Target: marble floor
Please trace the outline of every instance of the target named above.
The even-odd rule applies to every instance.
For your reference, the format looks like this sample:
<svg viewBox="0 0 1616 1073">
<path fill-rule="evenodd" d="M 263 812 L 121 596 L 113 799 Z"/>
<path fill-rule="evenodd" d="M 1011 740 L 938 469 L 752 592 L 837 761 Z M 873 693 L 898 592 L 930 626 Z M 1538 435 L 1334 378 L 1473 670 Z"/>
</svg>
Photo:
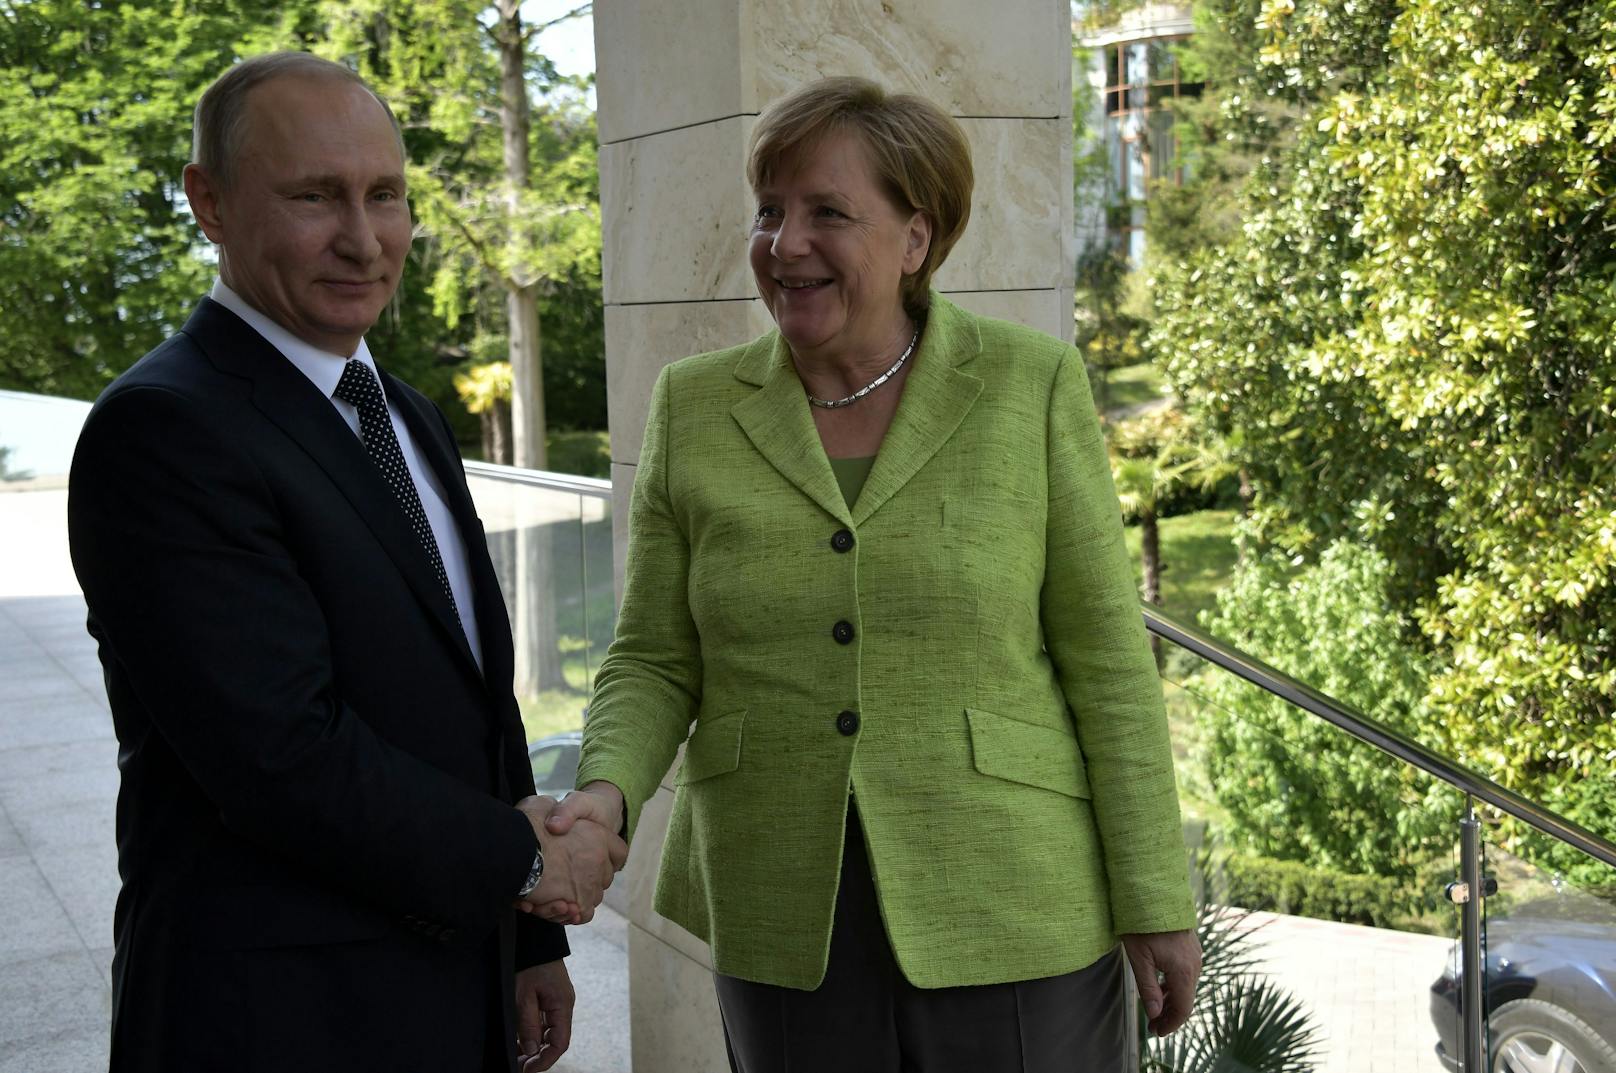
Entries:
<svg viewBox="0 0 1616 1073">
<path fill-rule="evenodd" d="M 0 835 L 0 1073 L 87 1073 L 107 1066 L 113 904 L 119 887 L 113 830 L 117 787 L 116 744 L 92 641 L 84 629 L 85 610 L 67 555 L 64 489 L 0 493 Z M 627 1073 L 629 1068 L 627 935 L 625 919 L 605 906 L 590 925 L 572 930 L 570 967 L 578 995 L 573 1048 L 555 1068 L 560 1073 Z"/>
</svg>

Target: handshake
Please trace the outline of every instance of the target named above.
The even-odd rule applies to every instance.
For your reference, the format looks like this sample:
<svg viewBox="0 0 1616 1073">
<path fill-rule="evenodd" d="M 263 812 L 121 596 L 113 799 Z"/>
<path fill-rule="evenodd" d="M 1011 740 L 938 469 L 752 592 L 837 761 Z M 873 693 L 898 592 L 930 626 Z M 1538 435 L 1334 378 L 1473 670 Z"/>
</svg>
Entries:
<svg viewBox="0 0 1616 1073">
<path fill-rule="evenodd" d="M 545 861 L 541 881 L 533 891 L 516 901 L 517 910 L 557 923 L 578 925 L 590 921 L 615 873 L 625 865 L 628 849 L 620 833 L 624 824 L 624 803 L 621 791 L 612 783 L 597 781 L 570 794 L 560 803 L 549 797 L 527 797 L 515 805 L 531 822 Z"/>
</svg>

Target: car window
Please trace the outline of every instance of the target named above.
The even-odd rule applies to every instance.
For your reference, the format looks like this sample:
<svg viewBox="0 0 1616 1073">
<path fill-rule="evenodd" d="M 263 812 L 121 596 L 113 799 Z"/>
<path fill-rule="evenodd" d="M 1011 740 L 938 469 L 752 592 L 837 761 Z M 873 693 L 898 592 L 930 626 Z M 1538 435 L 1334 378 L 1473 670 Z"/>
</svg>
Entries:
<svg viewBox="0 0 1616 1073">
<path fill-rule="evenodd" d="M 562 750 L 554 745 L 540 750 L 531 756 L 531 766 L 534 779 L 536 783 L 546 783 L 558 764 Z"/>
<path fill-rule="evenodd" d="M 579 745 L 569 742 L 543 747 L 530 756 L 533 778 L 539 792 L 553 794 L 574 788 L 579 760 Z"/>
</svg>

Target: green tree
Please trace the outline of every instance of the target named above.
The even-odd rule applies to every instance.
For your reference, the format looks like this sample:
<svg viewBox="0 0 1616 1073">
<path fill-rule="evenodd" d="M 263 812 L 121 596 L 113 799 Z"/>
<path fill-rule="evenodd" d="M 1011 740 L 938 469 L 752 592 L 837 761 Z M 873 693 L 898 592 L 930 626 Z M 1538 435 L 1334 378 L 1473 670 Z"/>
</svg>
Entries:
<svg viewBox="0 0 1616 1073">
<path fill-rule="evenodd" d="M 1142 597 L 1151 604 L 1161 605 L 1161 576 L 1166 566 L 1161 555 L 1159 524 L 1163 506 L 1187 486 L 1210 491 L 1231 471 L 1219 444 L 1202 436 L 1193 418 L 1176 406 L 1166 405 L 1113 424 L 1107 437 L 1113 478 L 1126 522 L 1138 522 L 1141 532 Z M 1163 663 L 1159 638 L 1150 638 L 1159 666 Z"/>
<path fill-rule="evenodd" d="M 116 374 L 178 327 L 214 273 L 212 255 L 187 214 L 178 177 L 189 156 L 189 116 L 200 91 L 233 59 L 277 48 L 313 50 L 360 68 L 390 98 L 403 122 L 416 210 L 426 233 L 410 257 L 398 298 L 368 337 L 380 358 L 447 408 L 463 437 L 476 442 L 477 419 L 460 408 L 451 381 L 463 366 L 508 356 L 507 312 L 498 280 L 468 259 L 445 205 L 470 214 L 480 206 L 503 210 L 498 68 L 491 18 L 482 5 L 436 0 L 296 0 L 268 7 L 239 0 L 127 0 L 120 4 L 0 0 L 0 308 L 7 316 L 0 342 L 0 386 L 91 398 Z M 547 332 L 544 384 L 552 421 L 562 427 L 604 428 L 605 405 L 594 124 L 579 87 L 568 87 L 545 58 L 526 49 L 524 71 L 540 101 L 530 124 L 530 196 L 536 204 L 569 206 L 567 226 L 512 228 L 543 271 L 535 293 Z M 502 230 L 492 215 L 480 223 L 486 233 Z"/>
<path fill-rule="evenodd" d="M 199 93 L 234 57 L 244 29 L 261 17 L 262 6 L 234 0 L 200 0 L 185 4 L 140 0 L 113 4 L 63 0 L 0 1 L 0 306 L 6 322 L 0 336 L 0 387 L 87 398 L 180 325 L 214 271 L 198 253 L 199 239 L 184 209 L 179 175 L 190 154 L 188 117 Z"/>
<path fill-rule="evenodd" d="M 1404 659 L 1431 654 L 1426 736 L 1507 784 L 1608 833 L 1616 779 L 1616 489 L 1607 476 L 1616 453 L 1616 231 L 1610 225 L 1616 151 L 1616 3 L 1522 0 L 1462 5 L 1426 0 L 1368 6 L 1265 0 L 1250 21 L 1245 55 L 1258 85 L 1295 95 L 1294 141 L 1251 174 L 1243 190 L 1241 231 L 1161 270 L 1152 346 L 1166 356 L 1178 391 L 1227 436 L 1250 477 L 1261 538 L 1308 561 L 1341 537 L 1372 546 L 1390 565 L 1385 598 L 1419 625 Z"/>
<path fill-rule="evenodd" d="M 329 34 L 318 50 L 353 62 L 391 102 L 412 139 L 411 198 L 421 222 L 432 307 L 451 331 L 470 323 L 470 356 L 478 362 L 503 358 L 513 365 L 512 460 L 521 465 L 543 467 L 546 387 L 541 336 L 545 301 L 594 315 L 582 324 L 577 316 L 555 318 L 593 351 L 565 363 L 561 386 L 594 391 L 603 387 L 600 341 L 598 169 L 593 115 L 582 105 L 582 86 L 559 77 L 550 61 L 529 49 L 529 38 L 542 27 L 524 26 L 516 0 L 502 0 L 493 8 L 471 0 L 328 0 L 320 6 Z M 596 405 L 567 408 L 570 422 L 604 421 L 604 392 Z M 565 17 L 588 13 L 587 4 Z"/>
</svg>

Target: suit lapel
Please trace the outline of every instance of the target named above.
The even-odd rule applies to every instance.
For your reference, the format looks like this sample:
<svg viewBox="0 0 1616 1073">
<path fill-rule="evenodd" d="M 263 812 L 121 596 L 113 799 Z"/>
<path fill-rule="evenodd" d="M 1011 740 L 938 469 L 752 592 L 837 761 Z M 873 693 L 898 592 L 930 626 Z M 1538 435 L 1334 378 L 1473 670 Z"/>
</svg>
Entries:
<svg viewBox="0 0 1616 1073">
<path fill-rule="evenodd" d="M 253 404 L 319 464 L 350 502 L 445 635 L 445 639 L 477 674 L 476 664 L 447 599 L 432 572 L 427 556 L 392 492 L 359 441 L 328 400 L 301 372 L 257 333 L 223 307 L 205 298 L 184 327 L 217 366 L 253 383 Z"/>
<path fill-rule="evenodd" d="M 875 462 L 851 513 L 854 525 L 862 524 L 909 482 L 955 432 L 982 391 L 982 381 L 958 368 L 981 351 L 980 333 L 973 318 L 934 293 L 928 323 L 892 423 L 885 436 Z"/>
<path fill-rule="evenodd" d="M 507 683 L 495 692 L 508 692 L 513 673 L 511 633 L 502 592 L 487 549 L 486 535 L 467 486 L 464 468 L 435 414 L 421 405 L 415 394 L 399 389 L 400 382 L 383 370 L 380 374 L 389 396 L 398 406 L 421 453 L 437 475 L 462 539 L 471 570 L 478 630 L 482 641 L 483 673 L 486 683 Z"/>
<path fill-rule="evenodd" d="M 791 483 L 830 514 L 847 525 L 852 519 L 820 440 L 802 385 L 792 366 L 787 347 L 777 331 L 756 339 L 736 365 L 736 377 L 761 388 L 736 404 L 730 411 L 756 449 Z"/>
<path fill-rule="evenodd" d="M 397 407 L 423 460 L 434 471 L 458 530 L 471 571 L 474 588 L 473 596 L 479 636 L 483 639 L 484 677 L 490 681 L 499 681 L 500 661 L 510 645 L 500 642 L 501 631 L 508 636 L 508 621 L 493 612 L 505 606 L 486 552 L 486 541 L 466 484 L 463 466 L 435 413 L 424 406 L 417 394 L 404 389 L 401 382 L 378 367 L 387 398 Z M 440 602 L 446 624 L 452 625 L 467 658 L 474 660 L 459 624 L 454 621 L 446 600 Z"/>
</svg>

